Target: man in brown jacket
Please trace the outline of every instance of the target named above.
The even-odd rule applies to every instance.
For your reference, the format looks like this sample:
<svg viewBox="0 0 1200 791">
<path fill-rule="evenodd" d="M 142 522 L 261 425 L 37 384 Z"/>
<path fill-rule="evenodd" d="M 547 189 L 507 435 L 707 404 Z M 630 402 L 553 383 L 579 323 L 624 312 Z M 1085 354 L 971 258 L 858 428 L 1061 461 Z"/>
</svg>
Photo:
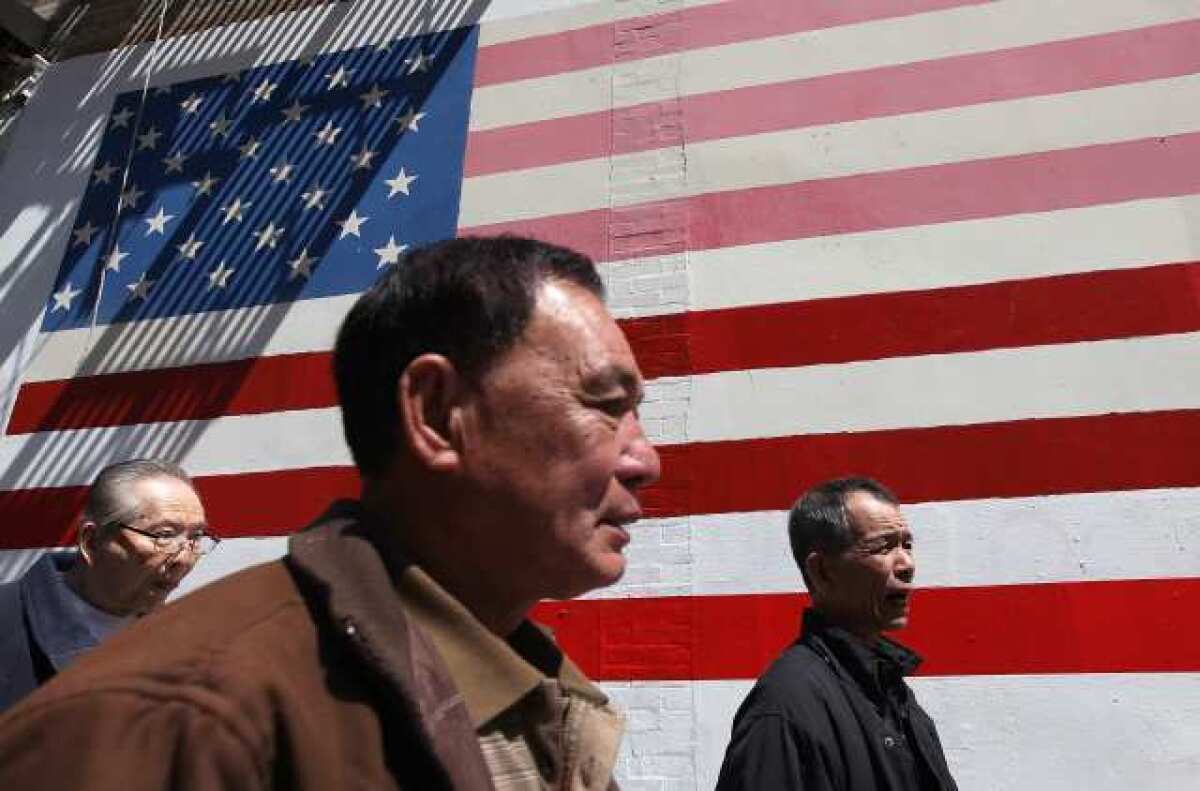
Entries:
<svg viewBox="0 0 1200 791">
<path fill-rule="evenodd" d="M 525 615 L 542 598 L 567 598 L 616 581 L 623 573 L 627 526 L 641 515 L 636 490 L 658 478 L 660 463 L 637 418 L 643 383 L 628 343 L 601 303 L 602 287 L 591 261 L 568 250 L 520 238 L 450 240 L 413 252 L 356 302 L 339 333 L 334 364 L 346 436 L 363 481 L 361 501 L 337 503 L 310 528 L 292 537 L 287 558 L 233 575 L 142 621 L 56 678 L 0 720 L 0 788 L 179 789 L 599 789 L 610 787 L 622 722 L 608 701 Z"/>
</svg>

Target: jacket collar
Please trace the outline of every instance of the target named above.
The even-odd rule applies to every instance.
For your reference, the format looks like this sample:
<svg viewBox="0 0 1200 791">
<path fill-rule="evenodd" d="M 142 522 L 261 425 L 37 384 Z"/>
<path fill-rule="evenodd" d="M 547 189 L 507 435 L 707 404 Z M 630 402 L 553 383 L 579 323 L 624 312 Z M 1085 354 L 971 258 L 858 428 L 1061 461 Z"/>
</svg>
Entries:
<svg viewBox="0 0 1200 791">
<path fill-rule="evenodd" d="M 557 647 L 541 628 L 526 619 L 507 639 L 502 639 L 480 623 L 469 610 L 442 588 L 420 568 L 409 565 L 400 575 L 397 590 L 410 615 L 432 639 L 462 694 L 471 713 L 473 723 L 477 729 L 516 703 L 548 677 L 557 680 L 567 692 L 583 697 L 600 706 L 609 701 Z"/>
<path fill-rule="evenodd" d="M 818 640 L 871 698 L 880 703 L 901 683 L 903 677 L 913 673 L 922 661 L 919 655 L 899 643 L 882 636 L 872 645 L 850 632 L 833 624 L 824 614 L 812 607 L 803 613 L 802 640 Z"/>
<path fill-rule="evenodd" d="M 417 735 L 445 770 L 444 785 L 448 788 L 477 788 L 492 787 L 481 753 L 476 761 L 463 761 L 462 734 L 473 734 L 469 712 L 429 637 L 407 617 L 388 569 L 370 538 L 371 527 L 357 502 L 337 501 L 311 526 L 289 538 L 289 553 L 286 559 L 319 624 L 332 628 L 371 672 L 383 682 L 382 694 L 391 696 L 379 704 L 415 717 L 418 724 Z"/>
</svg>

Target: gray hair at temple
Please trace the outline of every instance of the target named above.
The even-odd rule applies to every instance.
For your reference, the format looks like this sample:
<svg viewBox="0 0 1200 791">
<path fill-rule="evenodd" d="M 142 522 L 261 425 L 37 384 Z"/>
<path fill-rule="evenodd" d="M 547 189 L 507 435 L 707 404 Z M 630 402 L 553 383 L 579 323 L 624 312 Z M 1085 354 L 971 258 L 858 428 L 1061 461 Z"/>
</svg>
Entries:
<svg viewBox="0 0 1200 791">
<path fill-rule="evenodd" d="M 89 490 L 82 517 L 101 526 L 117 521 L 132 518 L 137 507 L 128 494 L 128 488 L 137 481 L 164 477 L 176 479 L 194 488 L 191 478 L 182 467 L 171 461 L 155 458 L 127 460 L 106 466 L 98 473 Z"/>
<path fill-rule="evenodd" d="M 813 550 L 826 555 L 846 550 L 854 541 L 846 505 L 847 499 L 854 493 L 863 492 L 891 505 L 898 505 L 898 500 L 888 488 L 871 478 L 862 476 L 850 476 L 824 482 L 810 489 L 799 498 L 790 510 L 788 528 L 792 552 L 806 585 L 811 587 L 805 567 L 805 560 Z"/>
</svg>

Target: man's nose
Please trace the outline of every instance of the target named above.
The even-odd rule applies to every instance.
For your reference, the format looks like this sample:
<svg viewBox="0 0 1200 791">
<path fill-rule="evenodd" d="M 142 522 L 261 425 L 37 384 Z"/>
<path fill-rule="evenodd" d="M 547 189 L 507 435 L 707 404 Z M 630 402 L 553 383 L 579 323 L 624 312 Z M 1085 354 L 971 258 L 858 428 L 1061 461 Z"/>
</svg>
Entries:
<svg viewBox="0 0 1200 791">
<path fill-rule="evenodd" d="M 893 571 L 897 578 L 907 581 L 911 580 L 915 574 L 916 563 L 914 554 L 911 547 L 898 546 L 896 549 L 896 557 Z"/>
<path fill-rule="evenodd" d="M 616 474 L 619 480 L 632 490 L 652 484 L 661 477 L 661 462 L 658 452 L 646 434 L 637 416 L 631 413 L 627 418 L 630 422 L 628 429 L 628 436 L 624 442 Z"/>
</svg>

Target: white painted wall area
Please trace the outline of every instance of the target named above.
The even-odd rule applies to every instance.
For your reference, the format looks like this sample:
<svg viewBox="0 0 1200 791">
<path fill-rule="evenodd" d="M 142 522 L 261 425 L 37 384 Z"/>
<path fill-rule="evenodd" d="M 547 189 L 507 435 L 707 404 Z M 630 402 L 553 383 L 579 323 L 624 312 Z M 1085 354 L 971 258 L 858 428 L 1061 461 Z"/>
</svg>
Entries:
<svg viewBox="0 0 1200 791">
<path fill-rule="evenodd" d="M 1200 716 L 1200 673 L 1051 676 L 991 676 L 915 679 L 911 683 L 919 701 L 935 720 L 952 773 L 962 791 L 1010 791 L 1014 789 L 1087 789 L 1091 791 L 1189 791 L 1200 771 L 1200 746 L 1194 724 Z M 733 714 L 751 686 L 750 682 L 702 682 L 691 687 L 640 685 L 618 688 L 606 687 L 633 712 L 629 774 L 636 777 L 640 747 L 649 758 L 658 743 L 681 739 L 669 717 L 655 718 L 648 713 L 693 692 L 697 740 L 695 788 L 712 789 L 718 774 Z M 633 788 L 657 787 L 634 784 Z"/>
</svg>

